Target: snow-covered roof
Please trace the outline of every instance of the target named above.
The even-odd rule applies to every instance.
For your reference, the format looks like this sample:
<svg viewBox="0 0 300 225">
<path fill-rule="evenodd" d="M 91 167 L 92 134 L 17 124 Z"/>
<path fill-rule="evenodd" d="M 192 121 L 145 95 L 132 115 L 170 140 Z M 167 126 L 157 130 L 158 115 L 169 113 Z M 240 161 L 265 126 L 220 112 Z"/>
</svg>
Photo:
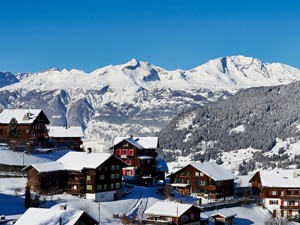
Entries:
<svg viewBox="0 0 300 225">
<path fill-rule="evenodd" d="M 74 225 L 84 213 L 84 211 L 80 210 L 59 210 L 55 209 L 35 208 L 29 208 L 17 221 L 14 225 L 24 225 L 28 224 L 33 225 L 55 225 L 60 224 L 60 218 L 61 220 L 61 224 L 68 225 Z"/>
<path fill-rule="evenodd" d="M 84 134 L 82 128 L 78 126 L 63 127 L 61 126 L 47 126 L 48 132 L 49 137 L 57 138 L 70 137 L 78 137 L 83 138 L 84 136 Z"/>
<path fill-rule="evenodd" d="M 149 159 L 153 159 L 155 157 L 149 156 L 138 156 L 139 159 L 145 160 Z"/>
<path fill-rule="evenodd" d="M 134 137 L 130 138 L 126 137 L 115 137 L 114 140 L 113 144 L 114 146 L 124 140 L 125 140 L 134 145 L 140 149 L 156 149 L 158 146 L 158 137 Z"/>
<path fill-rule="evenodd" d="M 29 168 L 30 166 L 34 167 L 37 171 L 41 173 L 44 172 L 50 172 L 64 170 L 64 166 L 60 163 L 56 161 L 54 161 L 52 162 L 41 163 L 31 164 L 31 165 L 26 167 L 25 169 Z"/>
<path fill-rule="evenodd" d="M 212 216 L 210 217 L 220 216 L 224 218 L 228 218 L 237 216 L 237 214 L 229 209 L 222 209 L 217 212 L 209 216 Z"/>
<path fill-rule="evenodd" d="M 71 170 L 80 171 L 84 169 L 85 168 L 95 169 L 103 163 L 110 157 L 112 156 L 111 154 L 107 153 L 89 153 L 89 154 L 85 152 L 69 152 L 62 157 L 57 160 L 57 162 L 61 163 L 64 167 L 67 170 Z"/>
<path fill-rule="evenodd" d="M 34 121 L 37 117 L 42 111 L 41 109 L 4 109 L 0 114 L 0 123 L 2 124 L 6 124 L 10 123 L 11 119 L 14 118 L 16 119 L 19 124 L 30 124 L 34 122 Z"/>
<path fill-rule="evenodd" d="M 145 211 L 145 214 L 159 215 L 164 216 L 180 217 L 183 214 L 189 209 L 196 206 L 194 206 L 190 204 L 184 204 L 172 202 L 159 201 L 155 203 Z"/>
<path fill-rule="evenodd" d="M 213 162 L 206 162 L 202 163 L 193 163 L 189 165 L 191 165 L 197 169 L 213 179 L 213 180 L 218 181 L 226 180 L 237 179 L 237 176 L 236 176 L 221 166 Z"/>
<path fill-rule="evenodd" d="M 250 180 L 253 176 L 254 175 L 245 175 L 241 176 L 238 176 L 238 180 L 236 181 L 237 185 L 237 187 L 249 187 L 251 186 L 249 182 Z"/>
<path fill-rule="evenodd" d="M 271 171 L 261 171 L 259 172 L 263 188 L 264 187 L 280 187 L 289 188 L 287 187 L 294 188 L 300 188 L 300 171 L 298 170 L 275 170 Z"/>
<path fill-rule="evenodd" d="M 163 159 L 158 159 L 157 162 L 156 168 L 161 172 L 165 172 L 167 173 L 169 171 L 166 161 Z"/>
</svg>

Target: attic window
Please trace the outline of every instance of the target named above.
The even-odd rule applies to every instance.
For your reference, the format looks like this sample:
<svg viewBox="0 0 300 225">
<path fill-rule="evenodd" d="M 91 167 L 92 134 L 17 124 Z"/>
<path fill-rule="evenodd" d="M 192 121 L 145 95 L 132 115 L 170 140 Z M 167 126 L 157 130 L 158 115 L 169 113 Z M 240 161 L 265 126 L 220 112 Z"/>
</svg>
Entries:
<svg viewBox="0 0 300 225">
<path fill-rule="evenodd" d="M 288 177 L 284 177 L 284 179 L 288 179 Z"/>
<path fill-rule="evenodd" d="M 128 143 L 125 143 L 121 146 L 127 147 L 128 145 Z"/>
</svg>

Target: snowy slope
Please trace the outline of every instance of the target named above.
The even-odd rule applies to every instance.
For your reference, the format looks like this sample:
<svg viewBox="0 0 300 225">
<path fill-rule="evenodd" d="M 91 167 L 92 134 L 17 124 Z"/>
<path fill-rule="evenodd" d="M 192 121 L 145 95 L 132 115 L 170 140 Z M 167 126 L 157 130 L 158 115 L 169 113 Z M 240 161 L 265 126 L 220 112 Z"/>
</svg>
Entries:
<svg viewBox="0 0 300 225">
<path fill-rule="evenodd" d="M 9 83 L 2 82 L 4 87 L 0 88 L 0 104 L 7 108 L 21 107 L 26 108 L 40 108 L 44 110 L 53 125 L 65 125 L 82 126 L 85 130 L 86 140 L 97 140 L 108 146 L 114 136 L 132 135 L 152 135 L 157 132 L 175 116 L 179 113 L 217 99 L 224 98 L 236 93 L 238 89 L 259 86 L 269 86 L 289 83 L 300 79 L 300 71 L 287 65 L 276 63 L 263 63 L 257 59 L 241 56 L 233 56 L 212 60 L 191 70 L 178 70 L 170 71 L 146 62 L 138 61 L 134 59 L 122 65 L 112 65 L 97 69 L 90 73 L 74 69 L 69 71 L 65 69 L 60 71 L 54 68 L 37 73 L 16 75 L 17 81 Z"/>
</svg>

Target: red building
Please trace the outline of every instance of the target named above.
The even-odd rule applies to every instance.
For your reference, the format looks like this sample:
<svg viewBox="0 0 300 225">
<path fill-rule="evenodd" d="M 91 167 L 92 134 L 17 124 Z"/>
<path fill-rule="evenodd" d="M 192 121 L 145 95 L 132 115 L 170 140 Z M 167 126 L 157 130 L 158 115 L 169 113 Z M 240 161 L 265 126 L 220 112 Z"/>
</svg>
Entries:
<svg viewBox="0 0 300 225">
<path fill-rule="evenodd" d="M 123 178 L 128 182 L 143 185 L 156 185 L 159 180 L 162 180 L 164 183 L 165 174 L 168 170 L 166 164 L 161 161 L 156 160 L 157 155 L 158 141 L 158 137 L 135 137 L 131 136 L 130 138 L 122 137 L 116 137 L 113 144 L 112 149 L 114 154 L 128 164 L 128 167 L 123 169 Z"/>
</svg>

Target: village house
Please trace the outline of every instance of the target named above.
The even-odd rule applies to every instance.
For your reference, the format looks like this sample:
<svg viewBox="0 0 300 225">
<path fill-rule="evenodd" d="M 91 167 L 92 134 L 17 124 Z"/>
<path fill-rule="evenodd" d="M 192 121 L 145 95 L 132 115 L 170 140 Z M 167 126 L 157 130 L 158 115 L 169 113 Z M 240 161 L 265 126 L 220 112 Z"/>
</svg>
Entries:
<svg viewBox="0 0 300 225">
<path fill-rule="evenodd" d="M 298 216 L 300 211 L 300 181 L 299 170 L 274 170 L 270 171 L 257 171 L 250 181 L 252 185 L 254 191 L 259 195 L 262 206 L 275 216 L 287 217 L 291 217 Z"/>
<path fill-rule="evenodd" d="M 29 208 L 15 223 L 15 225 L 28 225 L 26 224 L 35 225 L 55 224 L 60 225 L 60 224 L 67 225 L 95 225 L 100 224 L 85 212 L 81 210 L 66 210 L 39 208 Z"/>
<path fill-rule="evenodd" d="M 65 192 L 71 194 L 80 196 L 84 195 L 87 199 L 91 199 L 95 201 L 111 201 L 118 198 L 121 194 L 122 186 L 122 168 L 126 166 L 126 164 L 116 156 L 106 153 L 69 152 L 65 155 L 56 161 L 29 165 L 24 170 L 28 171 L 28 184 L 31 190 L 45 194 L 51 194 L 59 192 Z"/>
<path fill-rule="evenodd" d="M 166 225 L 173 225 L 171 224 L 181 225 L 185 224 L 192 225 L 200 225 L 200 213 L 204 211 L 200 208 L 196 206 L 189 204 L 184 204 L 173 202 L 156 202 L 144 212 L 144 218 L 142 219 L 143 223 L 147 224 Z"/>
<path fill-rule="evenodd" d="M 46 141 L 45 136 L 47 132 L 46 125 L 50 123 L 47 117 L 43 111 L 39 109 L 4 109 L 0 114 L 0 142 L 10 143 L 14 142 L 19 146 L 24 145 L 24 146 L 28 145 L 33 146 L 44 146 Z M 17 122 L 17 126 L 15 131 L 19 133 L 16 137 L 12 137 L 9 133 L 9 125 L 13 117 Z"/>
<path fill-rule="evenodd" d="M 169 174 L 171 184 L 173 187 L 179 190 L 184 194 L 197 194 L 201 196 L 206 197 L 210 199 L 231 198 L 234 196 L 234 180 L 238 178 L 233 174 L 217 164 L 213 162 L 206 162 L 202 163 L 194 163 L 190 164 L 170 175 Z"/>
<path fill-rule="evenodd" d="M 52 145 L 54 147 L 69 147 L 73 149 L 79 150 L 83 142 L 82 143 L 82 138 L 84 138 L 84 134 L 82 128 L 78 126 L 64 126 L 66 127 L 58 126 L 47 126 L 47 131 L 46 138 L 48 139 L 48 143 Z"/>
<path fill-rule="evenodd" d="M 156 160 L 157 155 L 156 151 L 158 147 L 158 137 L 134 137 L 132 136 L 128 138 L 124 137 L 116 137 L 111 148 L 114 154 L 130 166 L 123 169 L 123 179 L 128 182 L 140 185 L 156 185 L 161 180 L 164 184 L 165 177 L 165 173 L 168 169 L 164 160 Z"/>
<path fill-rule="evenodd" d="M 235 223 L 235 221 L 234 221 L 237 214 L 229 210 L 219 210 L 219 211 L 215 213 L 210 216 L 213 220 L 215 225 L 234 225 Z"/>
</svg>

